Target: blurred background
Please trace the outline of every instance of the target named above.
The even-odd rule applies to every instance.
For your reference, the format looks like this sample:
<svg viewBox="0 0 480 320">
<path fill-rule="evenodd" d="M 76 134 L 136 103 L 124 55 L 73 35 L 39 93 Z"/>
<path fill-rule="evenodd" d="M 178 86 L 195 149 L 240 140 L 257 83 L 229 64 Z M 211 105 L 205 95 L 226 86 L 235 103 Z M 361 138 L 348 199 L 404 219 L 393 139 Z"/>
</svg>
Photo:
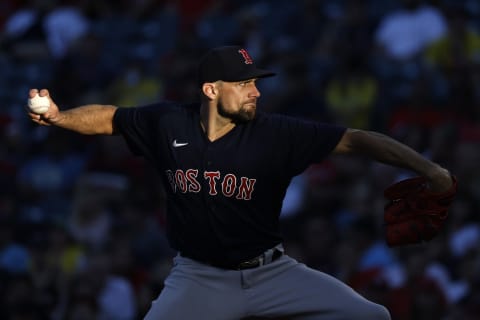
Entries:
<svg viewBox="0 0 480 320">
<path fill-rule="evenodd" d="M 25 109 L 29 88 L 47 88 L 62 110 L 88 103 L 104 103 L 127 107 L 168 99 L 190 102 L 197 100 L 195 69 L 197 60 L 209 47 L 239 43 L 247 48 L 259 66 L 277 71 L 278 77 L 258 81 L 262 96 L 259 103 L 263 110 L 383 132 L 399 140 L 454 172 L 461 186 L 443 232 L 429 244 L 391 249 L 383 241 L 383 188 L 413 174 L 361 158 L 332 157 L 295 178 L 288 191 L 281 217 L 287 250 L 293 257 L 344 281 L 370 299 L 388 307 L 394 320 L 427 320 L 480 319 L 480 143 L 480 0 L 329 0 L 241 0 L 109 0 L 1 0 L 0 11 L 0 318 L 9 320 L 64 319 L 140 320 L 160 291 L 174 255 L 164 237 L 164 197 L 158 174 L 141 159 L 132 157 L 120 137 L 83 136 L 55 128 L 39 127 L 29 121 Z"/>
</svg>

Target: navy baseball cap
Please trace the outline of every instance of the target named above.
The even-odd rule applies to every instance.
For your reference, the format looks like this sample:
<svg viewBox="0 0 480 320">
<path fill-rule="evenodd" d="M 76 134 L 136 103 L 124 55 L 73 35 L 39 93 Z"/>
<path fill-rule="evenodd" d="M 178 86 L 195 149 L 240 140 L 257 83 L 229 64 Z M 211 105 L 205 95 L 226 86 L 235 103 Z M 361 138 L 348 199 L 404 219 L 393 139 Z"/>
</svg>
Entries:
<svg viewBox="0 0 480 320">
<path fill-rule="evenodd" d="M 257 68 L 253 60 L 247 51 L 247 50 L 239 46 L 224 46 L 212 49 L 205 54 L 201 59 L 198 68 L 198 81 L 200 85 L 206 82 L 213 82 L 220 80 L 230 82 L 234 82 L 257 78 L 262 78 L 276 75 L 273 72 Z"/>
</svg>

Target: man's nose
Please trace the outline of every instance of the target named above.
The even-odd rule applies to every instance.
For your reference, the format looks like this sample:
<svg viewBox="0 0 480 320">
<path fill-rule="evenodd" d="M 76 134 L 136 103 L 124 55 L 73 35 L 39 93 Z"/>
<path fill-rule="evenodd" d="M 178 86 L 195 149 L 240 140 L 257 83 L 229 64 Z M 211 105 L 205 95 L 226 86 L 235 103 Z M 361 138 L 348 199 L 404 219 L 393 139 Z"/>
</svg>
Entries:
<svg viewBox="0 0 480 320">
<path fill-rule="evenodd" d="M 252 86 L 252 90 L 250 94 L 251 97 L 253 97 L 257 98 L 261 96 L 261 94 L 256 85 L 254 83 Z"/>
</svg>

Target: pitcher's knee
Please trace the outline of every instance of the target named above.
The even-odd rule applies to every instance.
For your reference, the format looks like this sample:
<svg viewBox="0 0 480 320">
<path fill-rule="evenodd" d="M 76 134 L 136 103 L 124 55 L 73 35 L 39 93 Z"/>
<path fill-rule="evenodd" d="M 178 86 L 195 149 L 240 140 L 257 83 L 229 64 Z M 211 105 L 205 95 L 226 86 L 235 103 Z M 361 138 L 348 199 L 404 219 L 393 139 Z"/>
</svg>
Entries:
<svg viewBox="0 0 480 320">
<path fill-rule="evenodd" d="M 369 303 L 367 308 L 364 309 L 362 315 L 361 319 L 370 320 L 391 320 L 391 317 L 389 312 L 386 307 L 383 306 L 378 304 L 373 303 Z M 359 319 L 361 318 L 357 318 L 355 319 Z"/>
<path fill-rule="evenodd" d="M 377 305 L 378 309 L 376 312 L 376 316 L 377 318 L 372 317 L 372 319 L 386 320 L 391 320 L 391 317 L 389 312 L 387 308 L 381 305 Z"/>
<path fill-rule="evenodd" d="M 368 301 L 358 306 L 352 306 L 346 310 L 348 314 L 344 319 L 367 320 L 392 320 L 389 311 L 384 306 Z"/>
</svg>

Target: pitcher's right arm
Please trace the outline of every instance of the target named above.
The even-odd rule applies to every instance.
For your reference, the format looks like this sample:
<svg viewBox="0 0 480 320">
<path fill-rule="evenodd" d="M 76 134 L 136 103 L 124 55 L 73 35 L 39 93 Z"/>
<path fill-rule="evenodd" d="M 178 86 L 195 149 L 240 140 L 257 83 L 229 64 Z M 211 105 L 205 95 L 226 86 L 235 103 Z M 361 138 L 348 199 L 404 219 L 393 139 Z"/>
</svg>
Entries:
<svg viewBox="0 0 480 320">
<path fill-rule="evenodd" d="M 37 93 L 41 96 L 48 96 L 50 101 L 50 106 L 47 112 L 41 115 L 29 111 L 29 115 L 32 120 L 38 124 L 47 126 L 52 125 L 87 135 L 97 135 L 95 134 L 111 135 L 114 133 L 113 122 L 113 117 L 117 107 L 112 105 L 102 105 L 96 104 L 86 105 L 62 111 L 61 112 L 50 96 L 48 90 L 44 89 L 40 90 L 40 92 L 36 89 L 31 89 L 29 93 L 29 98 L 33 98 Z"/>
</svg>

